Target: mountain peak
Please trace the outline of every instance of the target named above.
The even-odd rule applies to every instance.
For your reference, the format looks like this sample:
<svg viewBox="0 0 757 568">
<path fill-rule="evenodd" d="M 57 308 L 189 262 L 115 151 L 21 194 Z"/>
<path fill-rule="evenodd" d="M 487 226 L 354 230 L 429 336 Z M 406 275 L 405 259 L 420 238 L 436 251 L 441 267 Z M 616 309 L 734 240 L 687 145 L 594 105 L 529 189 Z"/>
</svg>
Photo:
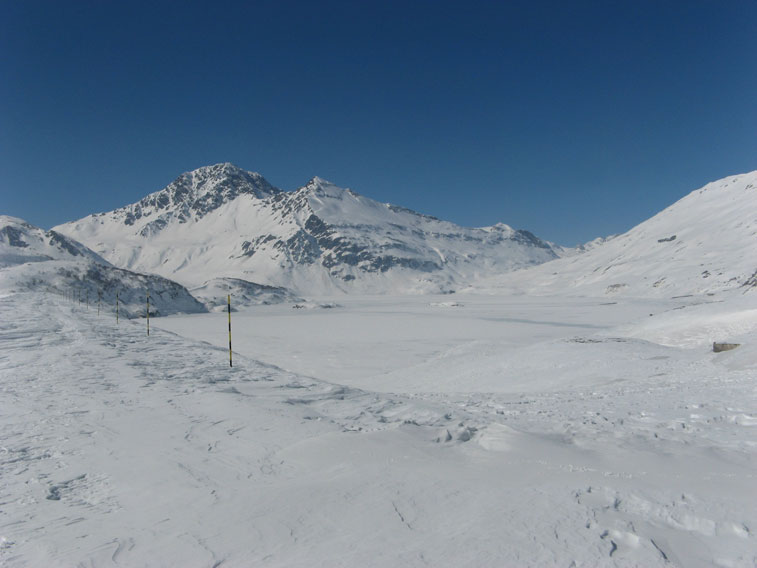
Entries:
<svg viewBox="0 0 757 568">
<path fill-rule="evenodd" d="M 216 175 L 231 175 L 239 173 L 249 173 L 255 175 L 261 175 L 254 172 L 246 172 L 241 168 L 230 162 L 224 162 L 200 167 L 185 173 L 183 175 L 201 176 Z"/>
<path fill-rule="evenodd" d="M 191 218 L 199 218 L 244 194 L 263 199 L 282 191 L 273 186 L 259 173 L 246 171 L 231 163 L 225 162 L 212 165 L 205 166 L 183 173 L 163 189 L 151 194 L 134 204 L 123 207 L 113 212 L 116 217 L 121 217 L 125 225 L 135 225 L 142 226 L 143 236 L 161 231 L 170 217 L 175 217 L 182 223 Z"/>
<path fill-rule="evenodd" d="M 307 189 L 322 189 L 338 187 L 335 184 L 325 179 L 318 176 L 313 176 L 304 187 Z"/>
<path fill-rule="evenodd" d="M 162 191 L 166 191 L 174 184 L 184 186 L 188 190 L 187 194 L 193 197 L 229 188 L 237 189 L 234 193 L 252 193 L 259 197 L 266 197 L 270 194 L 279 191 L 274 187 L 259 173 L 246 171 L 229 162 L 225 162 L 201 167 L 182 174 L 173 182 Z M 267 195 L 258 195 L 262 193 Z"/>
<path fill-rule="evenodd" d="M 514 229 L 508 225 L 502 222 L 499 222 L 491 226 L 485 227 L 480 228 L 485 231 L 494 233 L 496 232 L 509 234 L 514 232 Z"/>
</svg>

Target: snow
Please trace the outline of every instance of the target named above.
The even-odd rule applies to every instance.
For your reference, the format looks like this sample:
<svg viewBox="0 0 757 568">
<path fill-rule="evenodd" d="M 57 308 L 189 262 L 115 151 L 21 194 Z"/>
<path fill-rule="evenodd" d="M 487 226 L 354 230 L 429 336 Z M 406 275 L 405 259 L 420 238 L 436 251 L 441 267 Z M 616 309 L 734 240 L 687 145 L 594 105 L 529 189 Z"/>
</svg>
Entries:
<svg viewBox="0 0 757 568">
<path fill-rule="evenodd" d="M 111 265 L 81 243 L 52 231 L 45 231 L 20 219 L 0 215 L 0 290 L 6 292 L 23 292 L 34 290 L 63 295 L 87 306 L 111 307 L 116 305 L 118 296 L 120 317 L 145 317 L 147 293 L 151 295 L 150 314 L 157 315 L 203 312 L 207 310 L 184 287 L 170 280 L 155 275 L 134 273 Z"/>
<path fill-rule="evenodd" d="M 622 235 L 588 243 L 583 253 L 546 263 L 536 268 L 503 275 L 487 275 L 469 288 L 480 292 L 544 294 L 572 294 L 598 297 L 604 296 L 669 297 L 679 295 L 699 295 L 737 288 L 745 284 L 757 271 L 757 171 L 718 180 L 692 192 L 661 212 Z"/>
<path fill-rule="evenodd" d="M 64 294 L 76 302 L 96 309 L 99 301 L 103 309 L 114 309 L 118 301 L 121 318 L 145 317 L 147 294 L 150 293 L 150 312 L 152 316 L 176 313 L 190 313 L 205 312 L 206 308 L 179 284 L 155 275 L 146 275 L 86 261 L 54 261 L 50 260 L 8 267 L 0 271 L 0 290 L 7 292 L 25 292 L 29 290 L 38 290 L 45 293 Z"/>
<path fill-rule="evenodd" d="M 52 260 L 86 260 L 99 264 L 110 266 L 106 261 L 85 246 L 54 231 L 45 231 L 18 218 L 4 215 L 0 215 L 0 268 L 31 262 L 42 262 Z"/>
<path fill-rule="evenodd" d="M 163 275 L 193 289 L 215 278 L 236 278 L 272 286 L 288 288 L 299 295 L 349 293 L 437 293 L 470 283 L 479 277 L 552 260 L 556 255 L 550 246 L 527 233 L 516 231 L 503 224 L 483 229 L 466 228 L 392 205 L 381 203 L 316 177 L 293 193 L 272 188 L 261 176 L 222 164 L 186 173 L 166 188 L 119 210 L 93 215 L 55 227 L 59 231 L 84 243 L 119 267 Z"/>
<path fill-rule="evenodd" d="M 207 282 L 200 286 L 191 290 L 192 295 L 202 301 L 207 308 L 212 311 L 222 311 L 227 309 L 228 295 L 234 295 L 234 305 L 231 310 L 237 310 L 241 307 L 246 307 L 259 304 L 273 304 L 285 302 L 303 302 L 303 299 L 293 294 L 287 289 L 262 285 L 244 280 L 231 278 L 218 278 Z"/>
<path fill-rule="evenodd" d="M 599 301 L 586 298 L 460 296 L 454 306 L 442 297 L 340 297 L 340 305 L 328 310 L 292 310 L 290 305 L 258 306 L 233 314 L 234 368 L 228 368 L 225 313 L 155 318 L 148 338 L 143 320 L 114 321 L 111 313 L 97 315 L 55 294 L 10 293 L 0 297 L 2 405 L 0 560 L 4 565 L 361 566 L 605 565 L 622 566 L 752 566 L 757 558 L 754 426 L 757 422 L 754 376 L 757 352 L 745 323 L 757 306 L 757 294 L 726 294 L 705 305 L 692 299 Z M 704 342 L 664 345 L 650 341 L 662 329 L 711 329 L 711 311 L 717 308 L 734 327 L 720 326 L 716 332 L 744 345 L 734 351 L 714 355 Z"/>
<path fill-rule="evenodd" d="M 475 231 L 494 240 L 452 244 L 435 233 L 445 222 L 375 202 L 317 178 L 291 198 L 308 202 L 287 218 L 271 216 L 267 202 L 236 183 L 219 185 L 227 201 L 199 191 L 205 209 L 197 219 L 169 223 L 146 241 L 122 235 L 99 216 L 77 226 L 115 264 L 146 262 L 169 273 L 200 280 L 196 293 L 212 310 L 222 310 L 224 294 L 232 293 L 234 366 L 228 366 L 228 315 L 215 312 L 152 318 L 149 337 L 144 319 L 115 319 L 110 301 L 100 311 L 71 299 L 71 290 L 127 289 L 127 313 L 139 317 L 143 291 L 151 287 L 162 314 L 204 309 L 176 283 L 104 265 L 82 244 L 58 239 L 17 219 L 3 217 L 0 237 L 0 439 L 0 566 L 633 566 L 757 566 L 757 342 L 757 239 L 757 171 L 710 183 L 624 235 L 599 240 L 545 264 L 509 274 L 481 252 L 503 235 L 529 241 L 529 235 L 502 225 Z M 314 269 L 286 272 L 266 264 L 237 264 L 238 277 L 220 270 L 251 224 L 263 231 L 300 231 L 301 215 L 315 211 L 331 222 L 330 235 L 387 244 L 394 237 L 387 219 L 402 220 L 402 234 L 415 224 L 429 230 L 423 244 L 442 263 L 460 254 L 481 255 L 463 293 L 400 295 L 396 292 L 439 290 L 438 284 L 399 272 L 379 273 L 363 290 L 384 295 L 322 295 L 332 276 Z M 278 278 L 310 289 L 307 300 L 259 285 Z M 713 341 L 740 344 L 735 350 L 714 354 Z M 120 239 L 117 255 L 100 237 Z M 147 200 L 159 209 L 164 202 L 158 193 Z"/>
</svg>

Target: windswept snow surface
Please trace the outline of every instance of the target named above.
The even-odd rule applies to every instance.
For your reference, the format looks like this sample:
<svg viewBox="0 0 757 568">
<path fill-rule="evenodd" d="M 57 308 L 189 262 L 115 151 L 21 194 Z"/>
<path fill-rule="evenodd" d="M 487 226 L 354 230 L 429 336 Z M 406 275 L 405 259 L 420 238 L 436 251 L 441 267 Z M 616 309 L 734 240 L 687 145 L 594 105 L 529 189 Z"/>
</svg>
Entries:
<svg viewBox="0 0 757 568">
<path fill-rule="evenodd" d="M 184 336 L 155 328 L 147 338 L 143 321 L 122 321 L 83 310 L 54 295 L 16 293 L 0 296 L 0 439 L 0 564 L 11 566 L 669 566 L 753 566 L 757 560 L 755 349 L 755 298 L 750 293 L 718 298 L 720 304 L 674 301 L 601 303 L 584 300 L 544 299 L 521 303 L 512 298 L 416 298 L 413 305 L 356 299 L 328 310 L 294 310 L 285 306 L 257 306 L 233 317 L 236 345 L 234 368 L 228 368 L 224 314 L 162 318 L 154 323 L 181 331 Z M 714 355 L 706 347 L 703 326 L 744 344 L 735 351 Z M 331 378 L 338 358 L 356 374 Z M 211 331 L 218 346 L 184 337 L 202 335 Z M 251 339 L 282 334 L 261 349 Z M 265 352 L 273 366 L 244 356 Z M 383 375 L 393 392 L 376 392 Z M 371 369 L 358 372 L 363 357 Z M 702 339 L 689 340 L 698 328 Z"/>
</svg>

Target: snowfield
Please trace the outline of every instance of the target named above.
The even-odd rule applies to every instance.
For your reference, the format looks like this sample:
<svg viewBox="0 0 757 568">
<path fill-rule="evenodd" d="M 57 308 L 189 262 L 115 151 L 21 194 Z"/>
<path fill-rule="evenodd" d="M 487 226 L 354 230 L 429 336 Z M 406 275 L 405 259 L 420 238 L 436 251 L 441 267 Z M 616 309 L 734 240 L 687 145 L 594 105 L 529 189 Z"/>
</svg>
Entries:
<svg viewBox="0 0 757 568">
<path fill-rule="evenodd" d="M 0 564 L 10 566 L 729 566 L 754 566 L 757 562 L 757 346 L 757 292 L 753 288 L 680 299 L 587 298 L 465 295 L 320 299 L 295 310 L 290 304 L 254 306 L 234 314 L 234 367 L 229 369 L 225 313 L 154 318 L 148 338 L 144 319 L 121 320 L 41 291 L 0 295 Z M 712 354 L 712 340 L 743 344 L 733 351 Z"/>
<path fill-rule="evenodd" d="M 317 179 L 290 195 L 275 189 L 259 176 L 224 164 L 191 172 L 132 206 L 62 226 L 95 248 L 3 215 L 0 225 L 0 566 L 362 567 L 607 566 L 757 567 L 757 171 L 705 185 L 625 234 L 593 242 L 556 260 L 552 246 L 504 225 L 470 230 L 360 196 Z M 187 279 L 195 296 L 174 281 L 109 265 L 98 253 L 120 267 L 133 265 Z M 227 293 L 232 296 L 234 367 L 228 365 Z M 143 316 L 148 290 L 153 318 L 149 337 Z M 713 342 L 739 344 L 731 351 L 713 353 Z M 111 312 L 117 292 L 122 308 L 120 324 Z"/>
<path fill-rule="evenodd" d="M 498 294 L 517 293 L 556 295 L 667 297 L 690 295 L 702 296 L 740 287 L 747 282 L 757 283 L 757 170 L 713 181 L 694 191 L 624 234 L 588 244 L 584 252 L 514 273 L 485 276 L 471 288 L 477 291 L 488 290 Z"/>
</svg>

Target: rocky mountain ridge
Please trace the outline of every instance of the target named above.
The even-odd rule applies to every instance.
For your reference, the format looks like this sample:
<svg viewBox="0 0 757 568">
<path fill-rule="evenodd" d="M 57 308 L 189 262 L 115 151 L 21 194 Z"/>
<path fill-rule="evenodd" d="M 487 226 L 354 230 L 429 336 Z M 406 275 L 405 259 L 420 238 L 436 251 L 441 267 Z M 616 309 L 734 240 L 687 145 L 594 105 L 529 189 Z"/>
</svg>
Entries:
<svg viewBox="0 0 757 568">
<path fill-rule="evenodd" d="M 216 278 L 238 278 L 266 285 L 289 288 L 301 294 L 340 293 L 415 293 L 452 291 L 483 274 L 507 271 L 544 262 L 558 257 L 553 247 L 527 231 L 515 230 L 503 224 L 482 228 L 466 228 L 391 204 L 381 203 L 317 177 L 292 193 L 275 188 L 259 174 L 246 172 L 230 164 L 217 164 L 180 175 L 172 184 L 134 204 L 61 225 L 55 229 L 83 242 L 117 266 L 160 274 L 193 287 Z"/>
</svg>

